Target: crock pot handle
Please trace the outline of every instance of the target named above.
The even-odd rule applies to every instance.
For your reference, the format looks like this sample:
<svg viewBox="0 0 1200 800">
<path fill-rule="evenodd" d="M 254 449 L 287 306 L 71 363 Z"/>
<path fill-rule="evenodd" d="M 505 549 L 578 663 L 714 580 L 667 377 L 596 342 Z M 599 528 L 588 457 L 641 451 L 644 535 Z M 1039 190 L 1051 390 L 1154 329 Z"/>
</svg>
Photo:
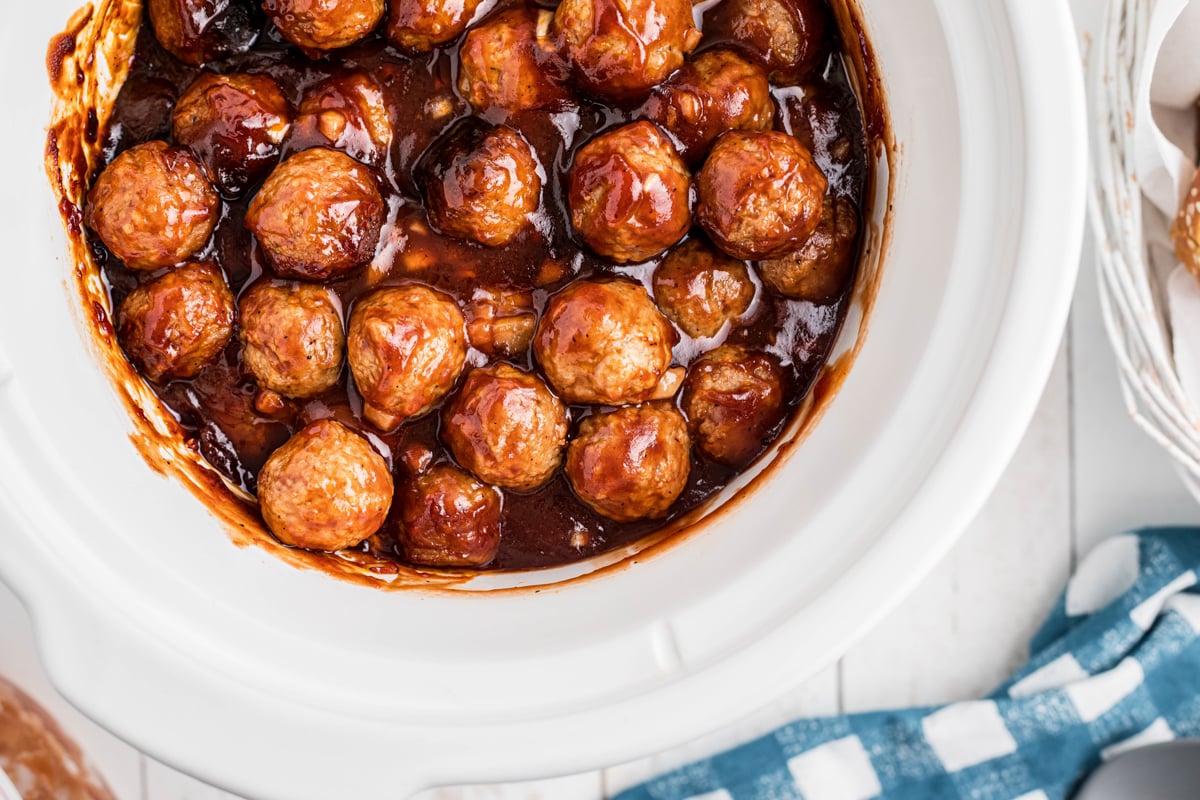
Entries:
<svg viewBox="0 0 1200 800">
<path fill-rule="evenodd" d="M 38 587 L 45 585 L 47 578 L 39 558 L 33 551 L 33 545 L 30 539 L 21 533 L 23 523 L 17 517 L 17 507 L 8 494 L 10 490 L 0 481 L 0 581 L 16 594 L 27 608 L 32 610 Z M 3 447 L 3 440 L 0 436 L 0 447 Z M 0 374 L 0 384 L 4 380 Z"/>
<path fill-rule="evenodd" d="M 92 719 L 103 720 L 111 732 L 142 751 L 155 753 L 167 766 L 209 782 L 205 772 L 218 759 L 232 782 L 220 787 L 237 795 L 264 800 L 328 800 L 332 797 L 353 797 L 362 800 L 407 800 L 436 782 L 418 771 L 436 757 L 405 759 L 402 768 L 368 745 L 363 749 L 372 766 L 349 769 L 333 769 L 324 751 L 325 743 L 356 735 L 323 719 L 316 725 L 305 707 L 269 700 L 220 674 L 210 672 L 162 642 L 148 643 L 135 621 L 102 612 L 71 585 L 54 603 L 41 598 L 34 604 L 36 641 L 51 682 L 70 703 Z M 169 753 L 163 753 L 162 743 L 143 739 L 148 731 L 161 731 L 174 727 L 177 741 Z"/>
<path fill-rule="evenodd" d="M 10 494 L 12 486 L 0 481 L 0 579 L 20 597 L 28 608 L 31 604 L 31 592 L 42 576 L 35 568 L 31 542 L 25 537 L 17 534 L 20 529 L 17 514 L 17 505 Z M 17 401 L 13 367 L 0 342 L 0 414 L 4 414 L 7 419 L 14 419 L 17 409 L 12 407 Z M 0 429 L 0 462 L 0 466 L 11 470 L 21 468 L 14 456 L 14 449 L 9 447 Z"/>
</svg>

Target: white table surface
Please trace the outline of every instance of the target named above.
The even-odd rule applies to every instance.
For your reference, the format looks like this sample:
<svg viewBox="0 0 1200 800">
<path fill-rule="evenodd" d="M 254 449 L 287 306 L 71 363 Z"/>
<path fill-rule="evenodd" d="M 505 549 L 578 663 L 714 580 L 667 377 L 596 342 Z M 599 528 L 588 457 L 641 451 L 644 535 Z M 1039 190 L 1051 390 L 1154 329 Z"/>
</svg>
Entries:
<svg viewBox="0 0 1200 800">
<path fill-rule="evenodd" d="M 902 606 L 830 669 L 810 680 L 800 691 L 755 714 L 742 725 L 678 751 L 600 772 L 531 784 L 439 790 L 424 794 L 421 800 L 598 800 L 663 769 L 753 737 L 795 717 L 939 703 L 984 695 L 1026 658 L 1026 644 L 1078 559 L 1103 538 L 1136 526 L 1168 524 L 1200 524 L 1200 508 L 1184 489 L 1165 455 L 1131 423 L 1120 399 L 1112 355 L 1102 327 L 1089 243 L 1086 248 L 1071 322 L 1039 410 L 1017 454 L 989 502 L 945 561 Z M 232 800 L 231 796 L 160 765 L 112 737 L 70 708 L 56 695 L 38 664 L 27 616 L 15 597 L 0 585 L 0 674 L 15 680 L 55 713 L 70 733 L 80 740 L 121 800 Z M 1070 0 L 1079 20 L 1084 48 L 1103 4 L 1102 0 Z"/>
</svg>

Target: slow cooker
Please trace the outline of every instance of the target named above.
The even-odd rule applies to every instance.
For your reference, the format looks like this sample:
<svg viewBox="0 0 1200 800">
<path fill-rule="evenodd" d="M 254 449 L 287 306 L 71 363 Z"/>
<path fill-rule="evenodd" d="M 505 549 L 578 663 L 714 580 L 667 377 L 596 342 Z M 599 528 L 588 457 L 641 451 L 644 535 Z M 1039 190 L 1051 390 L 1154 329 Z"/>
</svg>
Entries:
<svg viewBox="0 0 1200 800">
<path fill-rule="evenodd" d="M 1021 438 L 1054 360 L 1071 297 L 1082 231 L 1086 137 L 1079 59 L 1066 5 L 1032 0 L 862 0 L 859 10 L 890 108 L 893 140 L 877 184 L 878 284 L 872 307 L 848 321 L 841 349 L 857 355 L 837 394 L 801 445 L 780 456 L 753 492 L 729 501 L 702 526 L 664 547 L 580 578 L 579 571 L 504 577 L 450 588 L 384 592 L 292 566 L 259 548 L 235 546 L 220 522 L 179 482 L 154 473 L 129 438 L 136 429 L 88 342 L 86 312 L 76 301 L 63 229 L 43 165 L 50 92 L 45 77 L 46 43 L 63 28 L 79 0 L 48 0 L 11 9 L 0 37 L 8 81 L 3 214 L 8 261 L 5 311 L 0 316 L 0 575 L 29 605 L 48 672 L 68 699 L 107 728 L 163 762 L 240 794 L 269 799 L 396 798 L 432 785 L 524 779 L 592 769 L 674 746 L 761 707 L 831 662 L 918 583 L 950 546 L 991 490 Z"/>
</svg>

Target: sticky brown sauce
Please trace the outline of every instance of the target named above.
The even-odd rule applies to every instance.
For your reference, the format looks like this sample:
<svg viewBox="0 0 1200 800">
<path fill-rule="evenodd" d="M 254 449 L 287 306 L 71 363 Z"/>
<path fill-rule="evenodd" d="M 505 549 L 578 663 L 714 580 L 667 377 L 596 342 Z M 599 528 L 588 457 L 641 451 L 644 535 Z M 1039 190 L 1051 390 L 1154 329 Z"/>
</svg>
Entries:
<svg viewBox="0 0 1200 800">
<path fill-rule="evenodd" d="M 311 60 L 286 43 L 266 20 L 251 21 L 256 42 L 250 52 L 208 65 L 209 70 L 266 73 L 276 79 L 295 108 L 308 88 L 327 78 L 352 71 L 366 71 L 382 85 L 396 133 L 378 180 L 391 209 L 374 263 L 346 278 L 328 284 L 348 311 L 363 291 L 391 283 L 418 281 L 450 293 L 465 305 L 481 286 L 533 290 L 539 313 L 550 294 L 575 279 L 591 275 L 623 275 L 648 284 L 658 260 L 631 267 L 615 267 L 590 253 L 573 236 L 565 203 L 565 180 L 575 150 L 599 132 L 642 117 L 636 111 L 585 100 L 577 109 L 552 115 L 534 111 L 507 118 L 532 144 L 546 173 L 546 186 L 535 222 L 505 248 L 488 248 L 438 235 L 427 224 L 415 176 L 425 149 L 472 110 L 456 92 L 457 42 L 418 60 L 399 54 L 378 33 L 330 58 Z M 438 413 L 406 424 L 393 434 L 381 434 L 360 419 L 362 402 L 346 369 L 338 385 L 317 398 L 294 402 L 268 417 L 254 411 L 255 381 L 241 366 L 236 336 L 222 356 L 193 379 L 153 386 L 195 448 L 228 480 L 253 495 L 258 472 L 272 451 L 310 421 L 333 416 L 368 436 L 389 461 L 414 443 L 432 448 L 438 461 L 452 459 L 438 440 Z M 488 570 L 511 570 L 546 567 L 585 559 L 634 542 L 693 513 L 735 478 L 736 472 L 693 454 L 691 479 L 666 520 L 619 524 L 600 516 L 579 501 L 561 473 L 534 494 L 505 493 L 502 546 Z M 868 134 L 837 34 L 829 34 L 823 64 L 802 86 L 772 88 L 779 110 L 775 125 L 809 145 L 834 190 L 864 210 L 869 189 Z M 726 341 L 765 349 L 780 358 L 788 370 L 788 402 L 793 419 L 817 383 L 845 317 L 850 293 L 828 306 L 785 300 L 759 287 L 749 320 L 732 330 Z M 129 147 L 154 138 L 170 141 L 173 103 L 199 73 L 164 52 L 145 20 L 139 32 L 130 71 L 100 140 L 104 164 Z M 208 248 L 195 257 L 213 259 L 223 267 L 236 296 L 269 270 L 242 220 L 254 187 L 240 199 L 225 199 L 223 215 Z M 92 235 L 88 240 L 115 309 L 138 283 L 155 277 L 127 269 Z M 393 534 L 395 519 L 345 558 L 371 564 L 374 573 L 407 569 Z M 718 343 L 681 337 L 674 364 L 684 366 Z M 281 157 L 328 141 L 294 126 Z M 792 422 L 791 418 L 761 442 L 764 453 Z M 572 426 L 594 409 L 571 407 Z M 699 50 L 721 46 L 720 38 L 708 34 Z M 511 360 L 523 367 L 536 368 L 528 354 Z M 481 366 L 487 357 L 473 350 L 470 363 Z M 492 14 L 513 4 L 503 0 Z"/>
</svg>

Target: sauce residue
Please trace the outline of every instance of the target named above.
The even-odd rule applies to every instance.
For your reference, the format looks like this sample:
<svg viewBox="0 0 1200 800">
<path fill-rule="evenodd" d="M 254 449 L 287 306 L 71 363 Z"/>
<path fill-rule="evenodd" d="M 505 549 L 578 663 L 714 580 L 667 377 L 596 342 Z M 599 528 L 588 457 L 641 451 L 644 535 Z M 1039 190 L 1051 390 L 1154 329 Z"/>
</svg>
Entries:
<svg viewBox="0 0 1200 800">
<path fill-rule="evenodd" d="M 436 413 L 384 436 L 357 421 L 362 404 L 346 374 L 338 387 L 281 415 L 261 416 L 252 407 L 255 386 L 242 372 L 236 339 L 219 360 L 193 380 L 152 387 L 134 372 L 115 341 L 108 314 L 141 279 L 82 233 L 80 210 L 88 182 L 115 154 L 144 140 L 170 137 L 170 103 L 200 71 L 170 58 L 159 46 L 136 0 L 108 0 L 81 10 L 51 45 L 46 64 L 59 99 L 47 144 L 47 163 L 69 235 L 81 308 L 90 308 L 94 345 L 135 420 L 134 442 L 154 469 L 182 480 L 229 529 L 235 544 L 261 546 L 297 566 L 318 568 L 338 577 L 371 586 L 452 588 L 477 573 L 421 570 L 404 563 L 386 528 L 355 552 L 316 554 L 282 546 L 265 530 L 253 498 L 256 474 L 269 453 L 309 419 L 334 416 L 371 433 L 387 453 L 418 442 L 446 457 L 438 438 Z M 457 43 L 418 60 L 401 56 L 376 35 L 340 53 L 338 60 L 309 61 L 264 25 L 253 50 L 220 62 L 217 69 L 263 72 L 276 77 L 295 107 L 306 90 L 329 76 L 361 69 L 383 85 L 398 132 L 382 170 L 392 206 L 377 257 L 370 267 L 332 285 L 347 309 L 360 293 L 381 283 L 416 279 L 467 300 L 478 286 L 533 290 L 539 314 L 550 292 L 580 276 L 617 273 L 648 284 L 657 262 L 616 269 L 580 246 L 571 235 L 562 184 L 575 149 L 597 133 L 637 118 L 636 111 L 588 103 L 569 113 L 509 118 L 534 147 L 549 177 L 536 225 L 505 248 L 487 249 L 438 235 L 427 226 L 413 175 L 423 151 L 471 110 L 455 91 Z M 779 126 L 809 145 L 838 193 L 851 198 L 869 220 L 873 195 L 873 163 L 892 154 L 882 89 L 858 12 L 841 2 L 834 9 L 850 46 L 833 39 L 826 66 L 801 87 L 775 87 Z M 561 473 L 540 491 L 506 496 L 504 541 L 492 570 L 527 570 L 584 560 L 602 554 L 659 552 L 711 514 L 710 502 L 737 472 L 694 456 L 689 485 L 666 521 L 622 523 L 602 518 L 578 501 Z M 789 370 L 791 418 L 762 443 L 764 451 L 777 439 L 789 451 L 816 422 L 858 350 L 826 364 L 852 302 L 869 308 L 877 282 L 884 233 L 864 224 L 864 267 L 854 290 L 830 306 L 785 300 L 759 288 L 752 319 L 729 333 L 728 342 L 760 347 L 779 356 Z M 251 191 L 242 200 L 230 200 L 208 251 L 201 255 L 221 262 L 236 294 L 264 272 L 259 252 L 241 223 Z M 684 339 L 674 353 L 682 366 L 716 343 Z M 93 53 L 101 47 L 119 69 L 105 81 L 94 76 Z M 300 135 L 290 137 L 284 155 L 321 143 Z M 744 498 L 783 458 L 783 453 L 736 498 Z M 574 423 L 591 410 L 571 408 Z M 710 36 L 700 50 L 722 44 Z"/>
</svg>

